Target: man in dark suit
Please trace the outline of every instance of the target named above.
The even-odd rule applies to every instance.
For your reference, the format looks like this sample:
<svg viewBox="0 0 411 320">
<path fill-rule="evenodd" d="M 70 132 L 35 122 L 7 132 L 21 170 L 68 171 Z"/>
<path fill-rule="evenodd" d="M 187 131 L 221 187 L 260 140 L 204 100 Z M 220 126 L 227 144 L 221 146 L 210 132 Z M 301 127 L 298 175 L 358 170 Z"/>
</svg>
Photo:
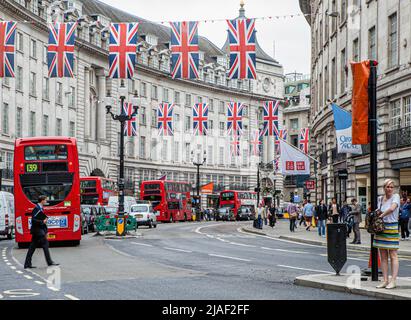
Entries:
<svg viewBox="0 0 411 320">
<path fill-rule="evenodd" d="M 48 266 L 53 266 L 60 265 L 53 262 L 50 255 L 49 248 L 49 244 L 47 238 L 47 234 L 48 230 L 47 225 L 47 220 L 48 218 L 43 209 L 47 202 L 47 196 L 41 196 L 38 198 L 38 202 L 32 212 L 32 225 L 30 231 L 32 235 L 32 239 L 25 261 L 24 268 L 36 268 L 32 264 L 32 257 L 38 244 L 43 248 L 45 256 Z"/>
</svg>

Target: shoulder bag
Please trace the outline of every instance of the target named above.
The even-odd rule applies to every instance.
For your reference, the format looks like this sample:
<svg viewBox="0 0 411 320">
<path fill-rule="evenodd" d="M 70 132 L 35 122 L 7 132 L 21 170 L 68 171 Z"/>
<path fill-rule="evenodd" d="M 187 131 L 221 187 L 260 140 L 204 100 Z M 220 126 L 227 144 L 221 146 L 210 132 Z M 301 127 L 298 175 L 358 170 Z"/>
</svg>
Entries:
<svg viewBox="0 0 411 320">
<path fill-rule="evenodd" d="M 371 233 L 372 234 L 377 234 L 381 233 L 385 230 L 383 218 L 378 215 L 378 212 L 381 210 L 383 198 L 381 196 L 380 206 L 378 210 L 367 213 L 366 220 L 367 228 L 367 232 Z"/>
</svg>

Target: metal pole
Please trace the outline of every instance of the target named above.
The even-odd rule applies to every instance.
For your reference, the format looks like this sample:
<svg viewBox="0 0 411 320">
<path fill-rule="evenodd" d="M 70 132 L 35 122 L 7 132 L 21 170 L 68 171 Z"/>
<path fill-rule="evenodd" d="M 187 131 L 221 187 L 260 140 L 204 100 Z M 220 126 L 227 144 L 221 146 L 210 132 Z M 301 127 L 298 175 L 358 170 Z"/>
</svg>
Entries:
<svg viewBox="0 0 411 320">
<path fill-rule="evenodd" d="M 259 170 L 260 164 L 258 164 L 257 173 L 257 209 L 259 208 L 260 200 L 260 175 Z"/>
<path fill-rule="evenodd" d="M 197 167 L 197 214 L 197 221 L 201 221 L 201 217 L 200 212 L 201 208 L 200 203 L 200 165 L 199 163 L 194 165 L 198 166 Z"/>
<path fill-rule="evenodd" d="M 318 184 L 317 171 L 317 167 L 318 163 L 316 162 L 314 162 L 314 166 L 315 182 L 315 205 L 317 205 L 318 197 L 318 189 L 317 191 Z"/>
<path fill-rule="evenodd" d="M 369 81 L 369 119 L 370 147 L 370 168 L 371 190 L 371 210 L 374 211 L 377 209 L 378 181 L 377 148 L 377 91 L 376 93 L 377 85 L 377 61 L 370 61 L 371 66 L 370 71 L 371 71 Z M 371 269 L 372 277 L 372 281 L 378 281 L 378 249 L 373 247 L 374 236 L 372 233 L 371 238 L 371 249 L 372 271 Z"/>
<path fill-rule="evenodd" d="M 120 133 L 120 161 L 119 184 L 119 212 L 117 222 L 117 236 L 126 236 L 126 223 L 124 220 L 124 163 L 124 137 L 125 119 L 120 118 L 120 128 L 121 126 Z M 121 107 L 124 103 L 125 97 L 121 97 Z"/>
</svg>

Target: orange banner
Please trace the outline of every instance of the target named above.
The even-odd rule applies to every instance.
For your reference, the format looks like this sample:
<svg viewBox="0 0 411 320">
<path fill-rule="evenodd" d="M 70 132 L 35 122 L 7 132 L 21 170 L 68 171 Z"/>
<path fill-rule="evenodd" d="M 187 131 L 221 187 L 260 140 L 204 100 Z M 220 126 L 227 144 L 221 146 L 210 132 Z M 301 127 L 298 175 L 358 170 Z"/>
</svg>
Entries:
<svg viewBox="0 0 411 320">
<path fill-rule="evenodd" d="M 211 183 L 205 185 L 201 187 L 201 193 L 204 194 L 212 194 L 213 192 L 214 187 L 214 183 L 211 182 Z"/>
<path fill-rule="evenodd" d="M 352 110 L 352 145 L 367 145 L 370 141 L 368 126 L 369 120 L 369 102 L 368 91 L 370 72 L 370 61 L 365 61 L 357 63 L 352 62 L 351 65 L 353 76 Z"/>
</svg>

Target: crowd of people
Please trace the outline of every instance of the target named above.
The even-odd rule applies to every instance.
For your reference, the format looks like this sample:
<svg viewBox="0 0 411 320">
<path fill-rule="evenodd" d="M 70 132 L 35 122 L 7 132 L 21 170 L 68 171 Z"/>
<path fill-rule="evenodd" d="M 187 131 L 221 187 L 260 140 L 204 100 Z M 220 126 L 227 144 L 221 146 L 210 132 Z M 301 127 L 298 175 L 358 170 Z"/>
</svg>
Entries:
<svg viewBox="0 0 411 320">
<path fill-rule="evenodd" d="M 318 235 L 325 238 L 326 222 L 338 223 L 338 222 L 347 224 L 347 237 L 349 237 L 352 231 L 354 234 L 354 240 L 350 243 L 355 244 L 361 244 L 360 230 L 359 226 L 362 221 L 361 208 L 356 199 L 352 199 L 351 204 L 349 206 L 345 200 L 340 208 L 340 206 L 334 197 L 327 207 L 323 199 L 316 205 L 312 204 L 310 200 L 306 200 L 302 205 L 291 203 L 287 206 L 286 211 L 289 215 L 290 225 L 290 231 L 295 232 L 296 227 L 303 225 L 309 232 L 313 227 L 318 227 Z"/>
</svg>

